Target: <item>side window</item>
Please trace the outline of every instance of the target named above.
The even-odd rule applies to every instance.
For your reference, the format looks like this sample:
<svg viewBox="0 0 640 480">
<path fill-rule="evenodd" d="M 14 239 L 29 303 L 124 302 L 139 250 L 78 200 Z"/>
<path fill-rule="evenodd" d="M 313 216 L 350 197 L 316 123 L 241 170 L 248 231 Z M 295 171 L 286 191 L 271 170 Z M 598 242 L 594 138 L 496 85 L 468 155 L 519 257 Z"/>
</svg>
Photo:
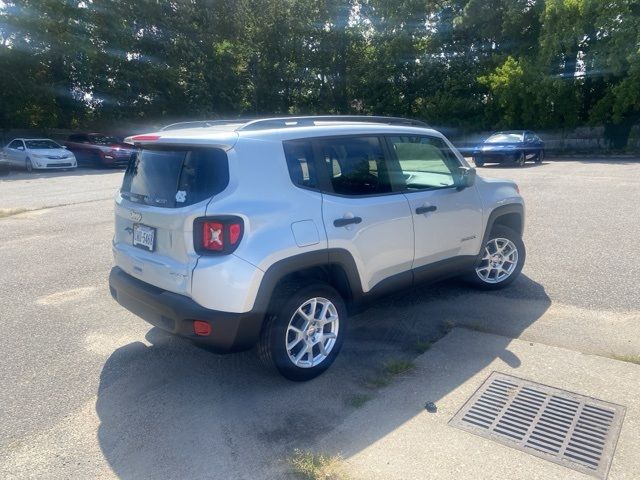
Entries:
<svg viewBox="0 0 640 480">
<path fill-rule="evenodd" d="M 459 162 L 455 155 L 443 140 L 437 137 L 419 136 L 391 136 L 389 140 L 390 146 L 395 153 L 400 164 L 405 190 L 418 190 L 436 188 L 445 188 L 455 186 L 458 174 Z"/>
<path fill-rule="evenodd" d="M 13 149 L 17 149 L 24 146 L 22 141 L 20 140 L 13 140 L 8 146 L 8 148 Z"/>
<path fill-rule="evenodd" d="M 287 164 L 292 182 L 297 186 L 309 188 L 318 188 L 317 176 L 314 165 L 312 144 L 310 140 L 293 140 L 284 142 L 284 148 Z"/>
<path fill-rule="evenodd" d="M 321 162 L 327 168 L 334 192 L 338 194 L 354 196 L 382 194 L 391 192 L 391 188 L 383 150 L 379 137 L 348 137 L 317 140 L 321 157 Z"/>
</svg>

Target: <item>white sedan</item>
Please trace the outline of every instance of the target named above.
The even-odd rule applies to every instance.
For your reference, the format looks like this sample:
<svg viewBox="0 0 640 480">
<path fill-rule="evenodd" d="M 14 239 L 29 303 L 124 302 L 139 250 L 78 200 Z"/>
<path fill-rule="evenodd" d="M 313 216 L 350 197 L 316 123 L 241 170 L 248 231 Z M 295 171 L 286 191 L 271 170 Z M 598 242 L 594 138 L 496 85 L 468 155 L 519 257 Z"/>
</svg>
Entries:
<svg viewBox="0 0 640 480">
<path fill-rule="evenodd" d="M 4 154 L 10 166 L 24 168 L 29 172 L 35 169 L 68 169 L 77 167 L 77 162 L 74 154 L 62 146 L 50 139 L 27 139 L 19 138 L 12 141 L 2 149 Z"/>
</svg>

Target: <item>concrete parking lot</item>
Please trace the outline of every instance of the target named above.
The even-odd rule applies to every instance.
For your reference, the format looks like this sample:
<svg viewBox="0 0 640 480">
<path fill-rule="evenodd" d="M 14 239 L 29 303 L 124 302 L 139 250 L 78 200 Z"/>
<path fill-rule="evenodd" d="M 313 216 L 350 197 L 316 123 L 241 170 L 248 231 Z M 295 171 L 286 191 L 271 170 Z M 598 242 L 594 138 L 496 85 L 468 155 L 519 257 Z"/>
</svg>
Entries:
<svg viewBox="0 0 640 480">
<path fill-rule="evenodd" d="M 384 299 L 351 320 L 349 337 L 335 365 L 322 377 L 305 384 L 291 383 L 258 366 L 254 352 L 217 356 L 155 329 L 117 305 L 108 294 L 107 279 L 111 265 L 112 199 L 123 173 L 117 170 L 86 170 L 28 175 L 14 172 L 0 179 L 0 332 L 0 478 L 297 478 L 286 461 L 295 449 L 313 451 L 359 411 L 360 401 L 376 398 L 406 382 L 387 381 L 383 370 L 392 362 L 413 362 L 418 353 L 455 326 L 601 357 L 640 355 L 640 260 L 638 256 L 640 189 L 640 162 L 589 159 L 531 165 L 521 169 L 488 166 L 479 170 L 480 175 L 515 179 L 527 203 L 525 242 L 529 251 L 523 274 L 508 290 L 491 293 L 473 291 L 455 280 L 423 287 Z M 378 438 L 369 436 L 362 450 L 402 426 L 385 421 Z M 468 371 L 461 383 L 486 367 L 484 363 Z M 504 363 L 513 366 L 514 360 L 505 352 Z M 373 417 L 363 420 L 375 426 L 381 419 Z M 544 366 L 551 372 L 559 366 L 550 363 Z"/>
</svg>

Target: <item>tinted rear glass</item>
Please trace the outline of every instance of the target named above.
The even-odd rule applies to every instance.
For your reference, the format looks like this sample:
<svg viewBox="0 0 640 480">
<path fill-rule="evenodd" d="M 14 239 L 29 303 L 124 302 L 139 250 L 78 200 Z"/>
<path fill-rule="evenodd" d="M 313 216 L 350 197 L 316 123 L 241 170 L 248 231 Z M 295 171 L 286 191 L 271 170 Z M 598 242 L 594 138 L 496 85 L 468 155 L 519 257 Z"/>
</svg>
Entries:
<svg viewBox="0 0 640 480">
<path fill-rule="evenodd" d="M 141 149 L 126 171 L 121 189 L 122 196 L 134 202 L 143 204 L 169 208 L 176 208 L 190 205 L 203 201 L 220 192 L 227 186 L 229 179 L 228 163 L 226 153 L 219 149 Z"/>
</svg>

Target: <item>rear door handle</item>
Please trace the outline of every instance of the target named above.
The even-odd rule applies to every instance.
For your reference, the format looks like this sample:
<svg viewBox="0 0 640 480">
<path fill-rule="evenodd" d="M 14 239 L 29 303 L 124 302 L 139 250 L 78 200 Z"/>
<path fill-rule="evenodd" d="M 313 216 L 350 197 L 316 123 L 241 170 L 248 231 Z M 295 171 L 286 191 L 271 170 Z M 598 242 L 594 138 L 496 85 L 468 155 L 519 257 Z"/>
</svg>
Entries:
<svg viewBox="0 0 640 480">
<path fill-rule="evenodd" d="M 362 222 L 362 218 L 355 216 L 357 217 L 347 218 L 343 218 L 335 219 L 333 223 L 335 227 L 343 227 L 352 224 L 358 224 Z"/>
<path fill-rule="evenodd" d="M 431 205 L 429 206 L 425 206 L 417 207 L 415 211 L 417 215 L 418 214 L 422 214 L 430 212 L 433 212 L 437 210 L 437 206 Z"/>
</svg>

